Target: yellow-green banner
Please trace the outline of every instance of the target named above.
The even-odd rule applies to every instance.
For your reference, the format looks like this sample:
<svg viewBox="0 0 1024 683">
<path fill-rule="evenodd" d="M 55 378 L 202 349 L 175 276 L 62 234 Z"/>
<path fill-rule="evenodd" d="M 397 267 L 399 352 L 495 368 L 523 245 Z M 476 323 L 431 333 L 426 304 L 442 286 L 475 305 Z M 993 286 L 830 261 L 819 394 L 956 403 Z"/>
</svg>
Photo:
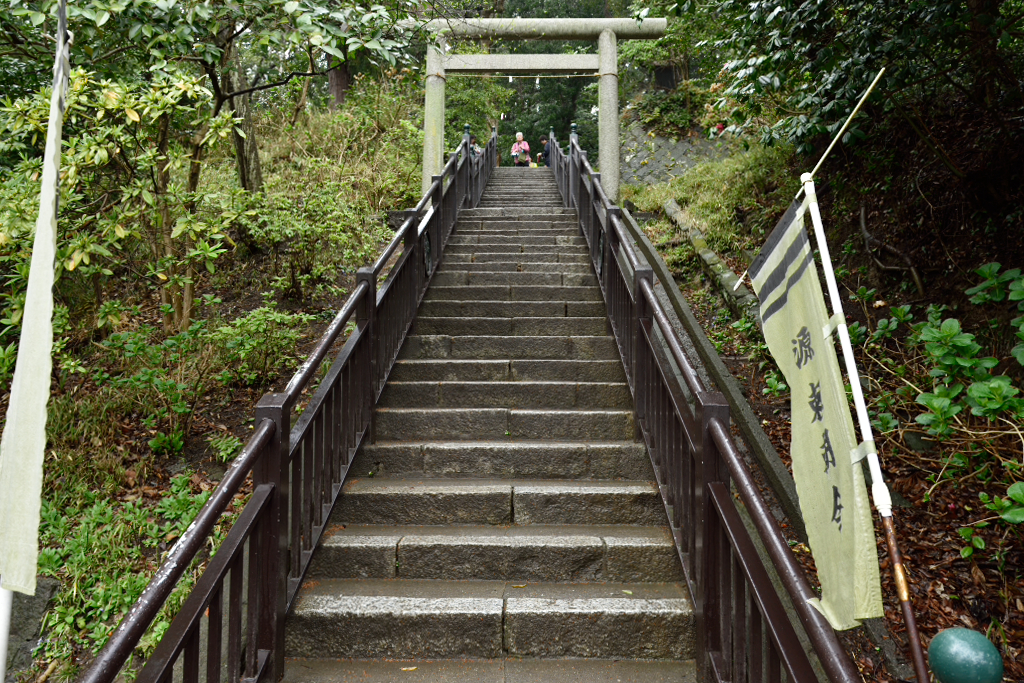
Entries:
<svg viewBox="0 0 1024 683">
<path fill-rule="evenodd" d="M 792 433 L 791 451 L 792 467 L 803 517 L 823 594 L 817 605 L 833 627 L 840 630 L 856 627 L 861 619 L 882 616 L 879 569 L 869 501 L 860 461 L 865 453 L 858 447 L 844 384 L 835 349 L 830 322 L 804 222 L 806 203 L 797 200 L 792 204 L 748 270 L 759 300 L 765 340 L 790 388 Z"/>
</svg>

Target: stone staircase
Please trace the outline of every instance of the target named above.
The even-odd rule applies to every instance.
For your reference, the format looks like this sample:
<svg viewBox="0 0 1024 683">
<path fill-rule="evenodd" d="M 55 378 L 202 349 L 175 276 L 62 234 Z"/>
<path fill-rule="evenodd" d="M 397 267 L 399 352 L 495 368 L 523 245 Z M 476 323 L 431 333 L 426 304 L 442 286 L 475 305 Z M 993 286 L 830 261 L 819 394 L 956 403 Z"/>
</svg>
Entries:
<svg viewBox="0 0 1024 683">
<path fill-rule="evenodd" d="M 645 448 L 635 440 L 632 402 L 600 292 L 572 211 L 563 208 L 549 169 L 498 168 L 494 172 L 478 209 L 464 210 L 375 412 L 374 440 L 357 457 L 287 624 L 287 682 L 395 681 L 530 682 L 693 681 L 693 614 Z"/>
</svg>

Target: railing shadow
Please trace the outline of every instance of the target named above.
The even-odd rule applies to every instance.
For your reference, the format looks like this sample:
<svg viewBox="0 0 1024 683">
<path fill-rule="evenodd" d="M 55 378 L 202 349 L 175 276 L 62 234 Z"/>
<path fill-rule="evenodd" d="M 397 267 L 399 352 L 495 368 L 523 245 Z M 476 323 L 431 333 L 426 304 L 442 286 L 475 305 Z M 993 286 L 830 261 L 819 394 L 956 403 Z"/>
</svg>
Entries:
<svg viewBox="0 0 1024 683">
<path fill-rule="evenodd" d="M 284 671 L 285 616 L 293 603 L 357 450 L 372 434 L 373 411 L 461 211 L 477 206 L 497 158 L 497 132 L 493 129 L 489 142 L 479 155 L 469 145 L 469 132 L 415 208 L 408 211 L 394 238 L 372 266 L 358 270 L 356 286 L 311 353 L 281 393 L 266 394 L 257 405 L 255 431 L 214 492 L 81 680 L 90 683 L 109 683 L 116 680 L 183 575 L 208 544 L 218 521 L 251 474 L 254 492 L 135 680 L 139 683 L 251 682 L 280 680 Z M 351 321 L 356 324 L 318 385 L 313 381 Z M 314 393 L 293 427 L 292 415 L 299 398 Z M 382 282 L 380 275 L 398 253 Z"/>
<path fill-rule="evenodd" d="M 656 294 L 652 266 L 635 246 L 618 207 L 610 201 L 579 143 L 574 128 L 566 151 L 550 136 L 551 164 L 565 207 L 577 210 L 579 227 L 588 244 L 635 404 L 638 428 L 649 451 L 669 524 L 695 606 L 697 626 L 697 665 L 701 681 L 773 681 L 814 682 L 818 680 L 737 508 L 733 490 L 746 508 L 773 567 L 792 600 L 802 627 L 830 682 L 853 683 L 862 680 L 830 625 L 808 601 L 815 595 L 738 452 L 729 429 L 729 408 L 724 396 L 705 387 L 682 349 L 682 344 Z"/>
</svg>

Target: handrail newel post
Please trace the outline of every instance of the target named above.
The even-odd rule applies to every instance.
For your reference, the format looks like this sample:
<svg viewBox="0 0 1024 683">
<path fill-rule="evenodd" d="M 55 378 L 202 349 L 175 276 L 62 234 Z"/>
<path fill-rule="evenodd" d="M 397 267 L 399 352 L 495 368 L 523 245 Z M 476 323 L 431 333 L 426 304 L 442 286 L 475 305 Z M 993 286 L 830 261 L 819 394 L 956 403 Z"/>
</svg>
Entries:
<svg viewBox="0 0 1024 683">
<path fill-rule="evenodd" d="M 635 270 L 634 275 L 634 296 L 636 315 L 636 321 L 629 333 L 632 337 L 631 348 L 631 363 L 634 382 L 635 431 L 637 441 L 643 442 L 642 426 L 646 419 L 645 395 L 642 390 L 640 378 L 645 368 L 641 367 L 639 348 L 643 338 L 642 326 L 650 321 L 651 314 L 646 303 L 646 298 L 643 294 L 643 282 L 653 285 L 653 269 L 646 265 Z M 615 208 L 615 215 L 619 216 L 622 210 Z"/>
<path fill-rule="evenodd" d="M 695 509 L 700 516 L 695 525 L 693 557 L 698 559 L 694 566 L 696 594 L 692 596 L 694 602 L 698 643 L 704 653 L 698 662 L 698 671 L 705 671 L 711 653 L 719 651 L 722 639 L 721 620 L 717 614 L 719 598 L 715 589 L 715 578 L 728 568 L 719 566 L 721 555 L 716 544 L 718 539 L 712 535 L 718 529 L 717 515 L 712 506 L 709 489 L 711 483 L 725 483 L 728 487 L 729 473 L 727 464 L 718 452 L 711 431 L 712 421 L 717 421 L 727 429 L 730 421 L 729 407 L 725 396 L 719 392 L 697 392 L 695 399 L 695 416 L 700 432 L 695 444 L 696 475 L 694 479 Z M 703 680 L 711 680 L 706 675 Z"/>
<path fill-rule="evenodd" d="M 261 398 L 256 407 L 255 422 L 259 424 L 268 419 L 274 422 L 275 430 L 265 453 L 253 467 L 253 488 L 266 484 L 273 484 L 273 497 L 268 518 L 259 541 L 260 545 L 258 578 L 252 576 L 251 567 L 249 581 L 259 581 L 258 628 L 257 650 L 268 650 L 271 681 L 279 681 L 284 675 L 285 618 L 287 613 L 289 559 L 289 464 L 292 399 L 286 393 L 268 393 Z"/>
<path fill-rule="evenodd" d="M 378 380 L 377 364 L 378 365 L 376 337 L 377 287 L 377 279 L 373 267 L 364 267 L 357 270 L 356 284 L 366 282 L 368 286 L 366 293 L 357 308 L 356 317 L 357 324 L 366 336 L 365 344 L 368 352 L 363 370 L 368 373 L 368 384 L 370 389 L 366 394 L 363 401 L 363 417 L 368 423 L 368 432 L 372 443 L 374 434 L 373 425 L 373 409 L 379 389 L 377 386 Z"/>
<path fill-rule="evenodd" d="M 429 224 L 431 235 L 430 273 L 433 273 L 439 260 L 444 241 L 444 235 L 447 225 L 447 213 L 444 192 L 444 175 L 431 176 L 435 189 L 435 212 Z"/>
</svg>

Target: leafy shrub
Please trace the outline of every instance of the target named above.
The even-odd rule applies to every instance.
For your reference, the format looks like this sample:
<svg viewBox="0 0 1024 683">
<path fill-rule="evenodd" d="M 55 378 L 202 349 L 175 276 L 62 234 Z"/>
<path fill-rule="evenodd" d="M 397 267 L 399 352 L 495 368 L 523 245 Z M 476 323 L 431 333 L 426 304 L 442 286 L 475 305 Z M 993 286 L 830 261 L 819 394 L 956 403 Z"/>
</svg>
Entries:
<svg viewBox="0 0 1024 683">
<path fill-rule="evenodd" d="M 236 366 L 229 374 L 230 378 L 251 386 L 262 386 L 274 379 L 276 370 L 285 365 L 294 366 L 296 362 L 295 347 L 302 336 L 301 329 L 315 318 L 311 315 L 286 313 L 265 306 L 254 310 L 229 324 L 220 327 L 213 334 L 213 339 L 224 351 L 227 361 Z"/>
</svg>

